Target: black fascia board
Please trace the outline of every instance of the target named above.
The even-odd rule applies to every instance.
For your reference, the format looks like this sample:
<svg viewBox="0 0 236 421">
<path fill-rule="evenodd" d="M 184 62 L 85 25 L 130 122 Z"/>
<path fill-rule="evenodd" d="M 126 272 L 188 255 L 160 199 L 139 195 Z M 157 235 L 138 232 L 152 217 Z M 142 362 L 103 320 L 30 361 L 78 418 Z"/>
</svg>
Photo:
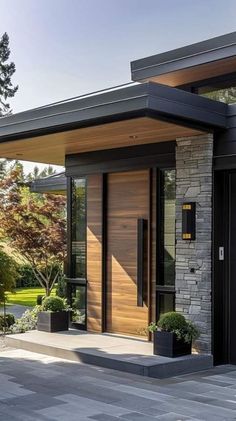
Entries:
<svg viewBox="0 0 236 421">
<path fill-rule="evenodd" d="M 160 84 L 149 82 L 152 86 L 152 89 L 148 98 L 148 104 L 149 114 L 152 110 L 155 115 L 168 116 L 168 119 L 174 121 L 179 119 L 179 122 L 187 121 L 189 125 L 193 124 L 194 127 L 200 127 L 200 126 L 216 128 L 227 128 L 227 121 L 228 105 L 222 102 L 216 101 L 179 89 Z"/>
<path fill-rule="evenodd" d="M 133 81 L 140 81 L 148 78 L 157 76 L 192 67 L 197 66 L 232 57 L 236 55 L 236 31 L 228 34 L 217 37 L 183 47 L 166 52 L 135 60 L 130 63 L 131 67 L 131 76 Z"/>
<path fill-rule="evenodd" d="M 39 109 L 31 110 L 6 117 L 0 118 L 0 141 L 22 138 L 73 129 L 79 127 L 95 125 L 104 123 L 118 119 L 122 119 L 125 114 L 128 118 L 133 115 L 134 116 L 144 115 L 144 111 L 147 107 L 147 99 L 148 93 L 147 84 L 142 85 L 138 85 L 101 94 L 92 96 L 74 101 L 66 102 L 62 104 L 50 106 Z"/>
<path fill-rule="evenodd" d="M 228 106 L 227 115 L 228 117 L 235 116 L 236 116 L 236 104 L 229 104 Z"/>
<path fill-rule="evenodd" d="M 68 103 L 46 107 L 38 110 L 32 110 L 0 119 L 0 142 L 14 140 L 31 137 L 68 130 L 81 127 L 86 127 L 124 119 L 150 115 L 152 118 L 155 113 L 157 118 L 167 119 L 176 123 L 193 126 L 198 126 L 202 124 L 207 127 L 215 128 L 219 127 L 226 128 L 226 119 L 227 105 L 222 103 L 171 87 L 151 82 L 146 83 L 115 91 Z"/>
</svg>

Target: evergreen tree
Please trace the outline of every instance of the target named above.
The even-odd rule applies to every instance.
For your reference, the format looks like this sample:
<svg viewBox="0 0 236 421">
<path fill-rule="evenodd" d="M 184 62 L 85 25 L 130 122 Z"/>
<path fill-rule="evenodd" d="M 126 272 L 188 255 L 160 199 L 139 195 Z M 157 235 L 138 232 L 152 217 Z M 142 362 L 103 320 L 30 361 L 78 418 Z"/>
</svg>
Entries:
<svg viewBox="0 0 236 421">
<path fill-rule="evenodd" d="M 44 168 L 44 169 L 40 171 L 39 167 L 37 166 L 34 167 L 33 171 L 29 173 L 26 177 L 26 180 L 29 181 L 34 181 L 34 180 L 43 178 L 51 176 L 56 174 L 56 172 L 54 168 L 50 165 Z"/>
<path fill-rule="evenodd" d="M 13 86 L 12 81 L 11 83 L 11 78 L 15 72 L 15 64 L 12 62 L 8 62 L 10 54 L 9 41 L 9 37 L 7 33 L 4 33 L 0 40 L 0 117 L 8 114 L 11 112 L 10 105 L 7 101 L 8 99 L 13 97 L 18 89 L 18 86 Z"/>
</svg>

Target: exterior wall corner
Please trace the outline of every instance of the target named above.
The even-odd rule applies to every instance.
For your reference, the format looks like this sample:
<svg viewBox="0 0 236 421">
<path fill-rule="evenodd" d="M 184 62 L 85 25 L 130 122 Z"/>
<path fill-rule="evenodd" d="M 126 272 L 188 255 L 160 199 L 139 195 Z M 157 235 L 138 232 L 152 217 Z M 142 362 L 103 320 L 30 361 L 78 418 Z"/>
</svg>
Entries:
<svg viewBox="0 0 236 421">
<path fill-rule="evenodd" d="M 197 325 L 201 333 L 199 339 L 195 342 L 194 346 L 197 352 L 206 353 L 211 353 L 212 346 L 211 342 L 212 332 L 211 318 L 212 306 L 211 290 L 212 262 L 212 187 L 213 139 L 213 135 L 208 133 L 203 135 L 176 139 L 176 310 L 182 313 Z M 185 202 L 196 202 L 196 241 L 191 241 L 182 240 L 182 204 Z"/>
</svg>

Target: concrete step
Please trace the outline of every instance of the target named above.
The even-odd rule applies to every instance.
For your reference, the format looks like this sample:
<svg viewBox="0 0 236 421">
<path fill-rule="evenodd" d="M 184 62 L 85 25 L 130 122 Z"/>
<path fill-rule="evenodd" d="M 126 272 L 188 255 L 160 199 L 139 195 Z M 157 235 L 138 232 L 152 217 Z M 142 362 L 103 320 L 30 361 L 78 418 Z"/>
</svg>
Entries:
<svg viewBox="0 0 236 421">
<path fill-rule="evenodd" d="M 22 334 L 7 335 L 7 344 L 12 347 L 27 350 L 81 363 L 89 364 L 111 369 L 127 372 L 139 375 L 157 378 L 165 378 L 194 372 L 209 369 L 213 367 L 213 360 L 212 355 L 198 355 L 194 354 L 176 358 L 170 358 L 152 355 L 152 344 L 145 341 L 134 339 L 117 337 L 110 335 L 103 335 L 69 332 L 51 333 L 33 331 Z"/>
</svg>

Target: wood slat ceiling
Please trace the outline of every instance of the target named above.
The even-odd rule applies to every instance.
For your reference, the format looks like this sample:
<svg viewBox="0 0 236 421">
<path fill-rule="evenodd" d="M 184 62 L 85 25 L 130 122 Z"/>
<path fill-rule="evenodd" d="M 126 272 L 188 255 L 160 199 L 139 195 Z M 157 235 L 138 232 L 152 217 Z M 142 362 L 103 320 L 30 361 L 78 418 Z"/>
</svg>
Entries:
<svg viewBox="0 0 236 421">
<path fill-rule="evenodd" d="M 174 140 L 178 137 L 187 136 L 193 136 L 203 133 L 201 131 L 186 127 L 145 117 L 141 117 L 128 120 L 99 125 L 35 137 L 19 140 L 0 143 L 0 157 L 59 165 L 64 165 L 65 161 L 65 155 L 115 148 Z"/>
<path fill-rule="evenodd" d="M 226 59 L 215 62 L 213 62 L 192 67 L 175 71 L 161 75 L 156 76 L 145 79 L 144 81 L 152 81 L 170 86 L 175 87 L 191 83 L 198 81 L 209 79 L 211 78 L 236 72 L 236 57 L 232 57 L 227 59 Z"/>
</svg>

